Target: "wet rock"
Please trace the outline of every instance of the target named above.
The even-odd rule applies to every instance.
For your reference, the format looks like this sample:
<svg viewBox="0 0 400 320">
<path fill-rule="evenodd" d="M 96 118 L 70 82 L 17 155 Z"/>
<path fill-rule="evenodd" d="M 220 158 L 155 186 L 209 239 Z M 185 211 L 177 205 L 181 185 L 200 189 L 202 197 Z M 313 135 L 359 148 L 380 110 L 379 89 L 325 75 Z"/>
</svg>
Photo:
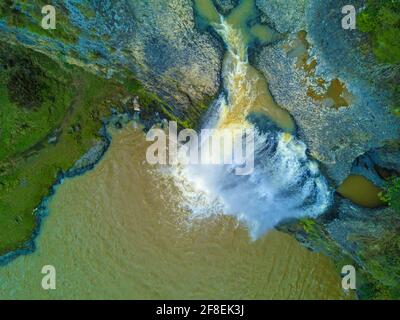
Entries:
<svg viewBox="0 0 400 320">
<path fill-rule="evenodd" d="M 109 145 L 109 142 L 104 140 L 100 140 L 102 141 L 99 141 L 91 148 L 75 163 L 74 167 L 70 169 L 70 172 L 76 172 L 83 171 L 87 168 L 94 165 L 103 155 L 107 149 Z"/>
<path fill-rule="evenodd" d="M 361 175 L 365 177 L 371 181 L 376 185 L 380 187 L 384 187 L 387 179 L 392 176 L 398 176 L 400 173 L 400 150 L 398 144 L 394 143 L 385 146 L 381 148 L 375 149 L 368 152 L 356 159 L 351 170 L 351 174 L 357 174 Z"/>
<path fill-rule="evenodd" d="M 224 15 L 228 15 L 233 8 L 239 3 L 239 0 L 215 0 L 214 2 L 219 13 L 220 13 Z"/>
<path fill-rule="evenodd" d="M 55 144 L 57 141 L 57 136 L 53 136 L 48 139 L 48 144 Z"/>
<path fill-rule="evenodd" d="M 303 245 L 311 250 L 322 253 L 332 258 L 339 272 L 344 265 L 353 265 L 357 273 L 357 296 L 362 299 L 397 299 L 400 295 L 400 232 L 400 216 L 390 208 L 372 209 L 363 208 L 354 204 L 347 200 L 338 197 L 334 211 L 316 219 L 303 219 L 282 224 L 278 229 L 294 236 Z"/>
<path fill-rule="evenodd" d="M 385 180 L 381 177 L 377 171 L 376 164 L 372 158 L 370 153 L 365 153 L 367 154 L 363 155 L 356 159 L 351 170 L 351 174 L 360 175 L 366 178 L 370 181 L 375 185 L 382 188 L 385 184 Z"/>
<path fill-rule="evenodd" d="M 139 97 L 137 96 L 136 95 L 133 99 L 133 105 L 134 111 L 140 111 L 141 109 L 141 107 L 139 101 Z"/>
</svg>

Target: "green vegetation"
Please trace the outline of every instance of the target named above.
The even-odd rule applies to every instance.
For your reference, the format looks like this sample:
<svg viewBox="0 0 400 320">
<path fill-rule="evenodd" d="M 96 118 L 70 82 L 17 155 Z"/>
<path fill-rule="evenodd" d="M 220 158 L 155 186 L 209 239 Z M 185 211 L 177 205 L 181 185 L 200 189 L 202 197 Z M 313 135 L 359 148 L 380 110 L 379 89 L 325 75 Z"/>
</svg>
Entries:
<svg viewBox="0 0 400 320">
<path fill-rule="evenodd" d="M 111 107 L 121 112 L 135 107 L 125 101 L 131 101 L 137 96 L 140 105 L 141 119 L 149 125 L 160 119 L 176 120 L 180 127 L 195 127 L 206 108 L 205 104 L 177 117 L 170 106 L 165 103 L 158 97 L 147 90 L 126 71 L 122 67 L 115 79 L 107 80 L 88 72 L 78 66 L 66 64 L 63 59 L 53 60 L 47 56 L 30 49 L 0 41 L 0 241 L 0 256 L 10 251 L 21 248 L 31 237 L 36 222 L 34 210 L 48 193 L 59 172 L 66 171 L 91 147 L 100 140 L 99 131 L 103 119 L 111 116 Z M 69 13 L 61 1 L 54 2 L 57 12 L 57 30 L 43 30 L 40 25 L 42 17 L 41 8 L 48 3 L 44 0 L 5 0 L 0 2 L 0 19 L 10 27 L 24 29 L 37 35 L 46 42 L 46 37 L 56 39 L 67 44 L 76 44 L 80 32 L 69 20 Z M 89 7 L 84 12 L 85 16 L 94 16 Z M 78 59 L 79 53 L 71 51 Z"/>
<path fill-rule="evenodd" d="M 371 48 L 378 62 L 385 63 L 393 66 L 393 71 L 387 80 L 387 84 L 392 90 L 395 103 L 391 107 L 394 114 L 400 117 L 400 107 L 399 103 L 400 99 L 400 74 L 399 70 L 400 62 L 400 0 L 367 0 L 367 5 L 365 10 L 358 15 L 357 22 L 358 28 L 363 32 L 369 33 Z"/>
<path fill-rule="evenodd" d="M 385 186 L 384 190 L 380 195 L 381 199 L 385 202 L 389 204 L 396 212 L 400 214 L 400 178 L 398 177 L 391 177 L 387 182 Z"/>
<path fill-rule="evenodd" d="M 398 253 L 400 249 L 400 234 L 398 229 L 400 216 L 388 212 L 376 218 L 376 224 L 388 226 L 386 230 L 378 236 L 373 232 L 371 233 L 367 231 L 362 234 L 351 233 L 347 236 L 347 240 L 357 245 L 357 261 L 353 260 L 354 253 L 348 252 L 338 245 L 337 241 L 332 239 L 324 225 L 319 219 L 305 218 L 296 221 L 291 224 L 285 224 L 278 227 L 281 230 L 295 236 L 304 246 L 311 248 L 315 251 L 320 252 L 332 258 L 338 273 L 341 273 L 342 267 L 348 264 L 356 266 L 357 272 L 357 294 L 362 299 L 397 299 L 400 295 L 398 287 L 400 271 L 400 257 Z"/>
<path fill-rule="evenodd" d="M 367 0 L 367 7 L 358 17 L 357 22 L 358 28 L 363 32 L 367 32 L 371 38 L 373 47 L 373 51 L 379 61 L 386 63 L 395 64 L 400 63 L 400 1 L 396 0 Z"/>
<path fill-rule="evenodd" d="M 299 221 L 299 222 L 301 226 L 302 226 L 304 230 L 307 234 L 311 234 L 313 231 L 315 227 L 316 223 L 314 219 L 308 218 L 304 218 Z"/>
<path fill-rule="evenodd" d="M 387 82 L 393 93 L 393 101 L 396 102 L 392 106 L 392 110 L 394 114 L 400 117 L 400 74 L 399 70 L 400 62 L 400 0 L 367 0 L 367 5 L 365 10 L 358 15 L 357 22 L 358 26 L 361 31 L 366 32 L 370 36 L 372 49 L 378 61 L 384 63 L 398 66 L 397 67 L 390 78 Z M 392 177 L 386 184 L 384 192 L 381 193 L 381 199 L 386 202 L 398 212 L 400 212 L 400 179 L 397 177 Z"/>
<path fill-rule="evenodd" d="M 349 237 L 349 241 L 355 241 L 358 245 L 358 255 L 366 271 L 369 285 L 367 290 L 363 292 L 365 299 L 399 299 L 400 295 L 399 283 L 400 279 L 400 228 L 400 215 L 395 215 L 391 212 L 387 212 L 375 218 L 375 222 L 384 226 L 384 231 L 373 234 L 363 234 L 353 235 Z"/>
<path fill-rule="evenodd" d="M 68 170 L 88 149 L 101 139 L 99 132 L 103 118 L 111 116 L 111 106 L 122 112 L 126 108 L 133 108 L 122 103 L 128 97 L 138 96 L 143 113 L 150 119 L 156 110 L 162 113 L 162 117 L 167 118 L 170 113 L 170 108 L 157 97 L 146 90 L 134 79 L 127 77 L 122 81 L 115 79 L 107 80 L 89 73 L 78 67 L 56 62 L 45 55 L 23 47 L 0 42 L 0 217 L 0 255 L 19 248 L 30 238 L 35 227 L 34 209 L 48 193 L 59 172 Z"/>
</svg>

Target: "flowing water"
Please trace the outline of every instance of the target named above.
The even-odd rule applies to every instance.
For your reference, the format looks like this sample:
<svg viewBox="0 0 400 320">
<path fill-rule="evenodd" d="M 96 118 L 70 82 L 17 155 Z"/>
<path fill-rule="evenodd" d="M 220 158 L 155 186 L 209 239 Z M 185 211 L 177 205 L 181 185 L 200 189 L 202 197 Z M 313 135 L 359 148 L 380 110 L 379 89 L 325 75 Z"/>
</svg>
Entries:
<svg viewBox="0 0 400 320">
<path fill-rule="evenodd" d="M 140 129 L 126 128 L 114 135 L 110 149 L 94 170 L 76 178 L 66 180 L 58 189 L 49 206 L 50 215 L 45 221 L 38 243 L 38 250 L 31 255 L 21 257 L 0 270 L 0 298 L 223 298 L 344 298 L 339 275 L 328 258 L 308 251 L 290 236 L 272 229 L 275 225 L 285 219 L 319 215 L 329 206 L 332 197 L 325 180 L 319 173 L 318 166 L 307 158 L 305 145 L 293 136 L 295 126 L 290 115 L 276 104 L 269 93 L 266 79 L 249 64 L 247 50 L 251 41 L 267 42 L 275 36 L 266 26 L 246 24 L 254 13 L 254 1 L 240 1 L 239 6 L 226 18 L 219 15 L 211 1 L 196 1 L 196 10 L 215 30 L 225 42 L 227 50 L 223 65 L 224 91 L 210 109 L 205 126 L 228 129 L 248 128 L 257 123 L 255 139 L 255 167 L 252 175 L 238 176 L 232 173 L 232 166 L 188 165 L 171 168 L 149 166 L 145 157 L 149 144 Z M 41 267 L 52 264 L 57 269 L 57 289 L 52 291 L 41 290 Z"/>
<path fill-rule="evenodd" d="M 42 231 L 37 241 L 38 247 L 33 254 L 20 257 L 5 267 L 0 268 L 0 298 L 143 298 L 227 298 L 305 298 L 344 298 L 341 288 L 341 279 L 329 259 L 322 255 L 310 252 L 288 235 L 273 230 L 256 241 L 251 240 L 246 229 L 229 216 L 220 215 L 204 219 L 188 220 L 189 212 L 181 208 L 182 195 L 171 180 L 146 162 L 145 151 L 149 144 L 141 131 L 129 127 L 113 135 L 113 141 L 109 151 L 95 169 L 79 177 L 68 179 L 60 186 L 50 203 L 50 214 L 44 222 Z M 57 272 L 57 290 L 46 291 L 41 288 L 41 268 L 45 265 L 53 265 Z"/>
<path fill-rule="evenodd" d="M 197 0 L 195 6 L 200 15 L 223 39 L 227 48 L 223 64 L 223 75 L 224 91 L 211 110 L 212 115 L 204 126 L 223 129 L 250 128 L 256 122 L 254 171 L 250 176 L 237 176 L 231 165 L 200 165 L 179 167 L 173 174 L 178 187 L 185 196 L 184 202 L 196 217 L 202 217 L 216 211 L 234 216 L 248 227 L 252 238 L 256 239 L 285 219 L 307 216 L 316 216 L 324 212 L 330 204 L 332 196 L 326 181 L 320 174 L 317 164 L 307 158 L 305 144 L 295 138 L 292 134 L 295 129 L 295 125 L 289 113 L 276 104 L 269 92 L 267 82 L 261 73 L 249 64 L 248 55 L 248 48 L 251 42 L 257 40 L 253 32 L 254 26 L 249 27 L 247 21 L 253 17 L 255 8 L 254 1 L 242 1 L 227 17 L 219 16 L 211 0 Z M 266 125 L 271 120 L 276 126 Z M 257 25 L 260 29 L 264 26 Z"/>
</svg>

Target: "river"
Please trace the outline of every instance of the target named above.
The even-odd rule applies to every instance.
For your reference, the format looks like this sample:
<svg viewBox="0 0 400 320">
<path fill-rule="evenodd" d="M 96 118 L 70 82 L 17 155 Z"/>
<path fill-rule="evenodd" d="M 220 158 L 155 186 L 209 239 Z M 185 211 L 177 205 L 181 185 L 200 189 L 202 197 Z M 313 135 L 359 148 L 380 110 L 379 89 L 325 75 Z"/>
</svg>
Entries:
<svg viewBox="0 0 400 320">
<path fill-rule="evenodd" d="M 122 130 L 110 129 L 114 140 L 105 156 L 93 170 L 81 176 L 65 180 L 49 203 L 49 212 L 37 241 L 37 249 L 33 254 L 20 257 L 0 270 L 0 298 L 43 298 L 184 299 L 205 298 L 228 299 L 328 299 L 347 298 L 341 287 L 341 278 L 328 258 L 320 254 L 310 252 L 288 235 L 277 231 L 273 228 L 284 219 L 320 215 L 330 206 L 332 194 L 316 163 L 307 158 L 305 144 L 295 137 L 295 125 L 289 113 L 277 105 L 268 91 L 267 81 L 248 61 L 248 46 L 253 41 L 269 42 L 275 35 L 266 26 L 256 25 L 249 28 L 246 22 L 253 15 L 254 1 L 244 1 L 227 17 L 220 16 L 210 1 L 196 1 L 196 10 L 224 41 L 227 48 L 223 64 L 224 91 L 213 104 L 204 126 L 227 129 L 250 128 L 256 123 L 254 172 L 248 176 L 236 176 L 226 165 L 188 165 L 171 168 L 150 165 L 146 160 L 146 151 L 149 145 L 142 130 L 132 123 Z M 54 265 L 57 273 L 57 289 L 48 291 L 41 289 L 41 270 L 44 265 Z"/>
</svg>

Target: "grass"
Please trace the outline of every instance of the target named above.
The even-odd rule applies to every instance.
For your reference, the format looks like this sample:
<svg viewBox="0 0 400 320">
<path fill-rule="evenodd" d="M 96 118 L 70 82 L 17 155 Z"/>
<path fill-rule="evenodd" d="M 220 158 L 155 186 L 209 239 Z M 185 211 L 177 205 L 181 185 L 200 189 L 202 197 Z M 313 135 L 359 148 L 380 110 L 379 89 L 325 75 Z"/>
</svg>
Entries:
<svg viewBox="0 0 400 320">
<path fill-rule="evenodd" d="M 196 128 L 210 101 L 205 101 L 177 115 L 177 111 L 150 92 L 121 67 L 114 79 L 107 80 L 88 72 L 77 66 L 66 64 L 62 56 L 50 58 L 45 55 L 19 45 L 13 45 L 0 41 L 0 256 L 6 253 L 23 247 L 26 242 L 30 240 L 35 227 L 36 220 L 34 210 L 48 193 L 60 172 L 68 170 L 84 153 L 100 139 L 99 132 L 103 119 L 111 116 L 111 108 L 123 111 L 133 106 L 124 106 L 127 97 L 138 97 L 141 108 L 141 118 L 149 125 L 160 119 L 175 120 L 180 128 Z M 40 9 L 49 2 L 45 0 L 2 0 L 0 4 L 0 19 L 9 26 L 25 30 L 38 35 L 40 40 L 46 41 L 46 37 L 58 40 L 65 44 L 76 44 L 81 31 L 69 21 L 69 13 L 61 1 L 53 1 L 57 15 L 57 28 L 53 30 L 43 30 L 40 24 L 43 17 Z M 89 6 L 79 6 L 85 17 L 89 18 L 95 15 Z M 78 51 L 71 51 L 72 55 L 79 59 Z"/>
<path fill-rule="evenodd" d="M 14 57 L 15 63 L 12 67 L 8 64 L 7 55 L 0 56 L 0 145 L 0 255 L 19 248 L 30 238 L 35 226 L 34 210 L 49 191 L 59 172 L 68 170 L 83 154 L 101 138 L 98 133 L 102 123 L 102 119 L 111 115 L 111 106 L 122 112 L 124 107 L 121 100 L 128 96 L 138 96 L 143 111 L 150 120 L 156 112 L 161 112 L 165 118 L 174 117 L 169 106 L 164 103 L 157 97 L 143 88 L 136 80 L 131 78 L 122 82 L 115 79 L 107 80 L 87 72 L 78 67 L 55 62 L 48 57 L 32 50 L 4 43 L 0 43 L 0 47 Z M 10 81 L 14 72 L 21 68 L 27 68 L 23 72 L 37 73 L 42 100 L 35 107 L 29 108 L 23 105 L 24 100 L 19 101 L 12 98 L 25 90 L 23 81 L 10 91 Z M 51 136 L 57 136 L 56 144 L 47 142 Z M 28 91 L 25 100 L 29 101 L 29 93 L 35 95 L 36 91 Z M 26 58 L 30 63 L 22 62 Z"/>
<path fill-rule="evenodd" d="M 22 152 L 35 143 L 46 137 L 49 128 L 60 122 L 65 111 L 64 106 L 72 102 L 72 94 L 64 91 L 65 86 L 73 79 L 67 74 L 63 73 L 56 63 L 38 55 L 32 56 L 27 54 L 26 50 L 10 49 L 9 45 L 2 43 L 0 47 L 0 60 L 3 69 L 0 76 L 0 101 L 1 107 L 0 111 L 1 127 L 2 133 L 0 137 L 0 161 L 10 155 L 14 155 Z"/>
</svg>

